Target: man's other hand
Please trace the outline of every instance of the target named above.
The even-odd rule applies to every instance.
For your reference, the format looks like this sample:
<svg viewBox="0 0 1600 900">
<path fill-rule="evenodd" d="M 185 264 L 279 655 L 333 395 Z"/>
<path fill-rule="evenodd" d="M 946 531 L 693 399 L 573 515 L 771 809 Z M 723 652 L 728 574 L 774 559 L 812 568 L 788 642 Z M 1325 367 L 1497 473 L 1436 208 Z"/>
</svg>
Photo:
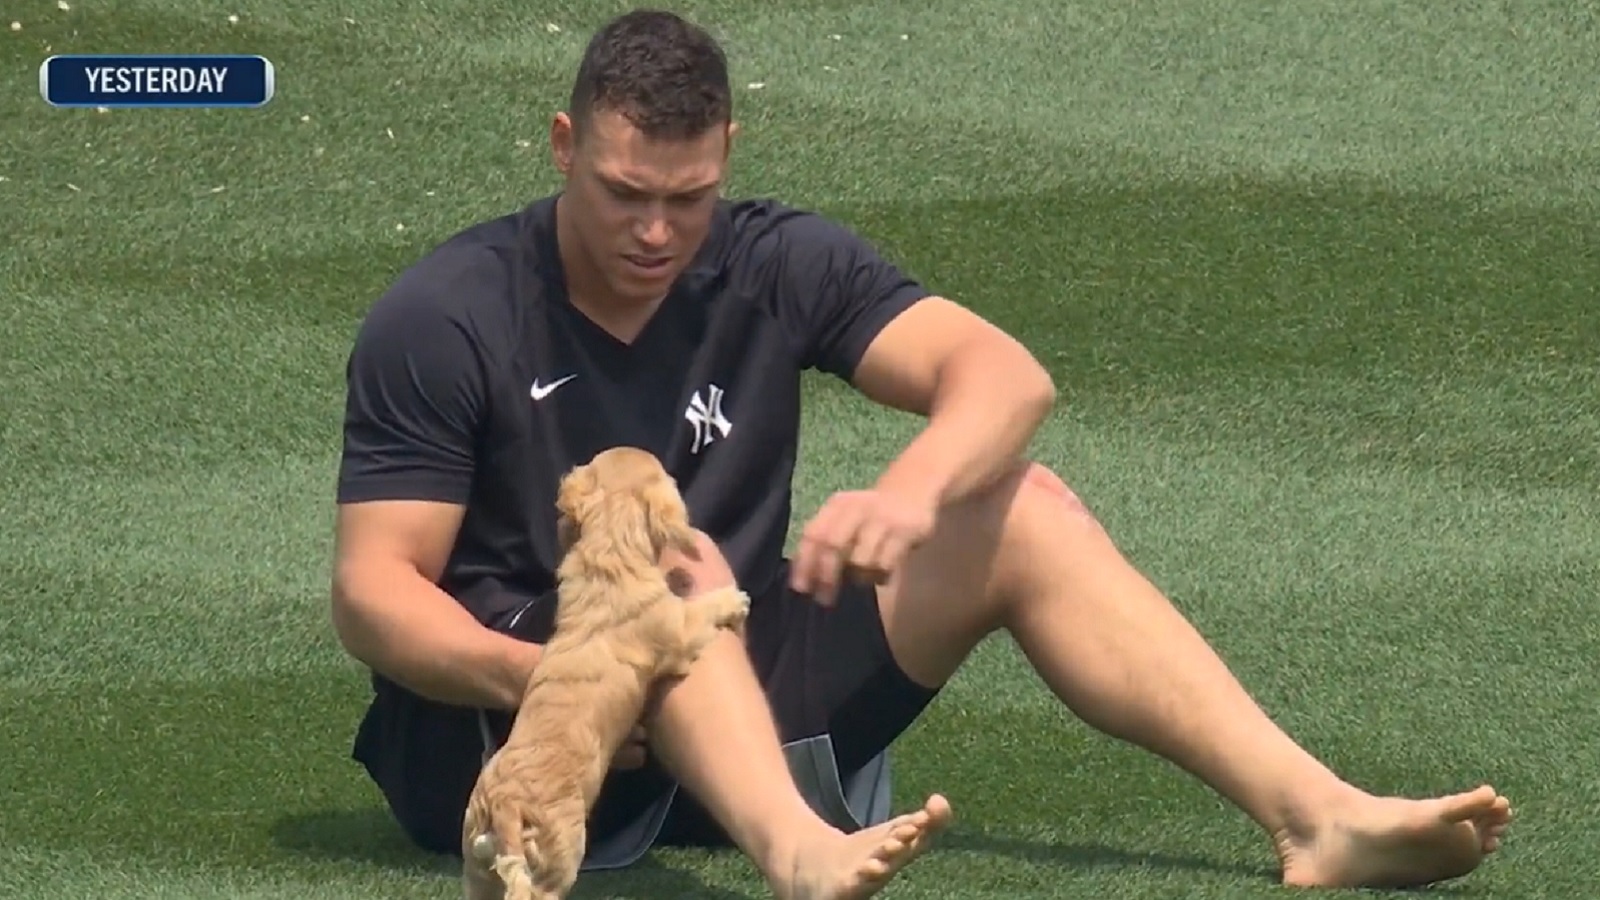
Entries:
<svg viewBox="0 0 1600 900">
<path fill-rule="evenodd" d="M 835 493 L 804 529 L 791 570 L 791 587 L 799 593 L 810 593 L 820 604 L 833 605 L 842 581 L 847 574 L 873 583 L 883 583 L 899 568 L 907 554 L 933 534 L 938 507 L 932 499 L 920 500 L 895 492 L 875 489 Z"/>
</svg>

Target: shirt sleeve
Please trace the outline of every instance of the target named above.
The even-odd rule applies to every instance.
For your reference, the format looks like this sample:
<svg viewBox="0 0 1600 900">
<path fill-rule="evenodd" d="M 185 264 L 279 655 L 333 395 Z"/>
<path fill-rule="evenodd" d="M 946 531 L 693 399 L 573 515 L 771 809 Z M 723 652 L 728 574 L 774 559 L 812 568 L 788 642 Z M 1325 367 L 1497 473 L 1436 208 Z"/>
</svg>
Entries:
<svg viewBox="0 0 1600 900">
<path fill-rule="evenodd" d="M 777 301 L 778 317 L 801 346 L 801 364 L 849 380 L 874 337 L 895 317 L 930 293 L 922 285 L 880 254 L 872 245 L 849 229 L 816 214 L 802 213 L 785 223 Z"/>
<path fill-rule="evenodd" d="M 474 469 L 474 450 L 480 417 L 485 407 L 485 387 L 475 341 L 467 329 L 420 286 L 397 286 L 374 304 L 358 331 L 347 363 L 343 445 L 337 491 L 339 503 L 394 499 L 425 500 L 463 504 L 468 500 Z"/>
</svg>

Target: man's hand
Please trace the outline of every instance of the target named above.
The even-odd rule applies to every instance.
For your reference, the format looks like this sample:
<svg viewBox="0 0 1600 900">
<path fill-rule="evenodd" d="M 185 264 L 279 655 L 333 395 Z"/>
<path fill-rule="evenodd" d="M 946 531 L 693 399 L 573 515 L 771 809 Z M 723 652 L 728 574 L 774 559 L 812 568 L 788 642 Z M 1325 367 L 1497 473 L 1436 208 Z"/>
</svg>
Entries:
<svg viewBox="0 0 1600 900">
<path fill-rule="evenodd" d="M 937 506 L 935 498 L 918 499 L 914 494 L 875 489 L 834 493 L 804 529 L 791 569 L 791 587 L 799 593 L 810 593 L 817 602 L 831 607 L 844 576 L 850 574 L 874 583 L 883 583 L 898 569 L 907 554 L 930 536 L 936 524 Z"/>
</svg>

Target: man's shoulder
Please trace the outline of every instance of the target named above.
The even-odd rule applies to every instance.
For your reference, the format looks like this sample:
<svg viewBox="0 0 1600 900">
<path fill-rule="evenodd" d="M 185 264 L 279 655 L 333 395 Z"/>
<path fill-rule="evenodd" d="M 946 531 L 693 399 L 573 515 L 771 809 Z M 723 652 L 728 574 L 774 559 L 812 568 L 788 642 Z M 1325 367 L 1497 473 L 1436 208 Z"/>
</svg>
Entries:
<svg viewBox="0 0 1600 900">
<path fill-rule="evenodd" d="M 718 244 L 718 267 L 736 282 L 767 288 L 776 280 L 792 279 L 805 270 L 824 264 L 840 250 L 850 250 L 859 239 L 848 227 L 824 213 L 769 197 L 751 197 L 724 200 L 721 212 L 723 237 Z"/>
<path fill-rule="evenodd" d="M 417 319 L 419 325 L 492 319 L 514 309 L 519 290 L 537 288 L 533 279 L 519 280 L 518 273 L 536 265 L 528 256 L 537 250 L 528 239 L 530 218 L 540 213 L 544 198 L 521 209 L 469 225 L 446 237 L 398 274 L 367 311 L 367 317 L 394 316 Z"/>
<path fill-rule="evenodd" d="M 845 228 L 839 222 L 816 210 L 795 205 L 771 197 L 749 197 L 724 201 L 725 211 L 729 224 L 731 243 L 735 246 L 749 247 L 772 246 L 776 242 L 828 240 Z"/>
</svg>

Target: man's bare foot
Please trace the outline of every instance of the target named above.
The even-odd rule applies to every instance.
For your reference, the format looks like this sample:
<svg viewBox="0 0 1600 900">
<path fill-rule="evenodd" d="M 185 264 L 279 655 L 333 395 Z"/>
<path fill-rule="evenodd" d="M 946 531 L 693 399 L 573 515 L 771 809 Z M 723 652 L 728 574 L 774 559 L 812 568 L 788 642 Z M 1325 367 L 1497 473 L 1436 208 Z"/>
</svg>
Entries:
<svg viewBox="0 0 1600 900">
<path fill-rule="evenodd" d="M 1484 857 L 1497 849 L 1512 817 L 1509 801 L 1487 785 L 1469 792 L 1423 800 L 1355 795 L 1353 799 L 1323 813 L 1322 818 L 1303 829 L 1286 829 L 1274 837 L 1286 885 L 1305 887 L 1414 887 L 1458 877 L 1474 870 Z"/>
<path fill-rule="evenodd" d="M 902 869 L 927 849 L 933 837 L 950 823 L 953 814 L 947 799 L 933 794 L 921 809 L 895 818 L 880 825 L 847 835 L 834 831 L 819 832 L 818 837 L 796 848 L 786 880 L 773 879 L 774 894 L 781 900 L 862 900 L 879 892 Z"/>
</svg>

